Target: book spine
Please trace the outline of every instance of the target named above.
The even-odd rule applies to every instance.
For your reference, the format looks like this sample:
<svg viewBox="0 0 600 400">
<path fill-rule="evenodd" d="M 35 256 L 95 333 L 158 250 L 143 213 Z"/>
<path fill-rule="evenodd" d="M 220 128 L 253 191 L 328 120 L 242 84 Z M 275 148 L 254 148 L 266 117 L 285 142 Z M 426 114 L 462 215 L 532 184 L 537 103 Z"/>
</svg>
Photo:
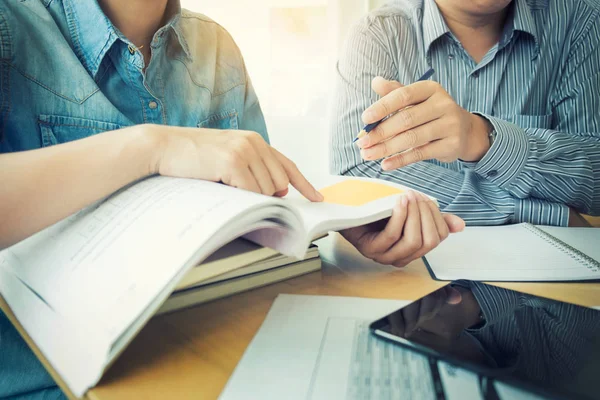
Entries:
<svg viewBox="0 0 600 400">
<path fill-rule="evenodd" d="M 557 238 L 537 227 L 530 224 L 525 224 L 524 227 L 542 239 L 580 263 L 593 272 L 600 272 L 600 263 L 591 257 L 577 249 L 565 243 Z"/>
</svg>

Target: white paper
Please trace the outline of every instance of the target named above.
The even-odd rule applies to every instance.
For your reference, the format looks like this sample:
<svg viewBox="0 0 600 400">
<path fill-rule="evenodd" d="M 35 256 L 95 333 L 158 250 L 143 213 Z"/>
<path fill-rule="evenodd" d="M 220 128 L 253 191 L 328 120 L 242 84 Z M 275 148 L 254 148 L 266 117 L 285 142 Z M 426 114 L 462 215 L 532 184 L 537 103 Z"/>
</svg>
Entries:
<svg viewBox="0 0 600 400">
<path fill-rule="evenodd" d="M 572 228 L 548 226 L 539 226 L 538 228 L 546 232 L 567 244 L 568 245 L 577 249 L 592 258 L 600 262 L 600 228 Z"/>
<path fill-rule="evenodd" d="M 478 281 L 566 281 L 590 279 L 600 279 L 600 271 L 589 268 L 531 231 L 523 225 L 515 225 L 492 227 L 467 227 L 464 232 L 451 235 L 439 246 L 424 256 L 438 279 L 445 280 L 467 279 Z M 578 236 L 585 236 L 596 243 L 600 242 L 600 229 L 587 228 L 587 232 L 579 232 Z M 577 237 L 569 235 L 573 240 Z"/>
<path fill-rule="evenodd" d="M 484 400 L 479 381 L 479 377 L 476 373 L 454 366 L 443 361 L 437 361 L 438 369 L 441 381 L 444 386 L 444 393 L 447 400 Z"/>
<path fill-rule="evenodd" d="M 375 398 L 408 398 L 402 396 L 422 389 L 415 382 L 429 379 L 421 373 L 427 363 L 426 358 L 374 337 L 367 332 L 367 324 L 409 303 L 405 301 L 336 297 L 279 295 L 265 321 L 238 365 L 220 398 L 226 400 L 255 398 L 266 399 L 307 399 L 362 398 L 367 391 Z M 379 397 L 385 393 L 390 393 L 397 397 Z M 369 374 L 371 382 L 366 383 L 364 374 Z M 416 375 L 407 370 L 412 366 Z"/>
</svg>

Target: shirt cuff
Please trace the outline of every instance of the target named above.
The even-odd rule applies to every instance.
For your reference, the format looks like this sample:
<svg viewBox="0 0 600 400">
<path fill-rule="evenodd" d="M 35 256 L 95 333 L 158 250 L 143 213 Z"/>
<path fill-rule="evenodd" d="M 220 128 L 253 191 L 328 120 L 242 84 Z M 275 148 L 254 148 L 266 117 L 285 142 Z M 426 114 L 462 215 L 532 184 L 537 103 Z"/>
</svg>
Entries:
<svg viewBox="0 0 600 400">
<path fill-rule="evenodd" d="M 494 183 L 506 190 L 509 185 L 515 180 L 523 169 L 527 161 L 529 150 L 529 141 L 525 132 L 523 129 L 509 122 L 484 114 L 476 114 L 486 119 L 493 125 L 496 135 L 494 142 L 486 154 L 475 166 L 474 171 L 485 179 Z"/>
<path fill-rule="evenodd" d="M 536 225 L 558 226 L 567 227 L 569 222 L 569 208 L 566 204 L 555 203 L 544 200 L 533 198 L 528 198 L 524 199 L 517 199 L 513 223 L 518 223 L 527 222 Z"/>
</svg>

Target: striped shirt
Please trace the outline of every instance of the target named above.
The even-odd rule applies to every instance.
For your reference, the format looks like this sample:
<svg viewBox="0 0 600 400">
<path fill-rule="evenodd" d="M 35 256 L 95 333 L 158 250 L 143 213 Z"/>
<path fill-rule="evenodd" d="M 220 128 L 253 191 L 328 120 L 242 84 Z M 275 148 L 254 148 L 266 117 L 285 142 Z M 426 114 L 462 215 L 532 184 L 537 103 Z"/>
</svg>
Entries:
<svg viewBox="0 0 600 400">
<path fill-rule="evenodd" d="M 478 64 L 473 60 L 450 31 L 434 0 L 398 0 L 369 14 L 352 29 L 338 64 L 336 93 L 333 106 L 331 133 L 331 171 L 336 174 L 382 178 L 412 187 L 437 198 L 443 210 L 460 215 L 471 225 L 493 225 L 524 222 L 564 226 L 568 224 L 569 206 L 582 213 L 599 215 L 600 208 L 600 0 L 513 0 L 500 40 Z M 482 115 L 495 127 L 496 138 L 488 153 L 477 163 L 425 161 L 390 172 L 384 172 L 377 161 L 363 161 L 353 139 L 362 128 L 361 113 L 379 98 L 371 89 L 371 80 L 377 76 L 407 84 L 416 81 L 431 66 L 436 72 L 433 78 L 466 110 Z"/>
</svg>

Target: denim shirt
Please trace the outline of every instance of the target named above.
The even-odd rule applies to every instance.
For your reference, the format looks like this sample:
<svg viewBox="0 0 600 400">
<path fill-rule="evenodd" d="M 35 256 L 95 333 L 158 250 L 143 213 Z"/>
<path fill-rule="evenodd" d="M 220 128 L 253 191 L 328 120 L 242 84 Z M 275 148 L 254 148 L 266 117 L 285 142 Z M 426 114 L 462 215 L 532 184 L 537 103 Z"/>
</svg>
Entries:
<svg viewBox="0 0 600 400">
<path fill-rule="evenodd" d="M 222 129 L 240 129 L 256 131 L 268 140 L 264 119 L 240 52 L 230 35 L 219 25 L 207 17 L 182 10 L 178 1 L 170 1 L 170 20 L 154 37 L 151 45 L 152 59 L 145 69 L 143 55 L 108 20 L 95 0 L 0 0 L 0 153 L 29 150 L 80 139 L 106 131 L 144 123 Z M 0 396 L 22 396 L 29 399 L 62 397 L 59 390 L 0 311 Z"/>
<path fill-rule="evenodd" d="M 172 17 L 167 24 L 156 33 L 151 44 L 152 58 L 144 73 L 144 59 L 140 51 L 116 29 L 102 11 L 96 0 L 1 0 L 0 5 L 0 153 L 33 149 L 84 138 L 101 132 L 144 123 L 222 129 L 239 129 L 256 131 L 268 140 L 265 123 L 259 103 L 251 84 L 240 52 L 230 35 L 219 25 L 207 17 L 182 10 L 178 1 L 170 1 L 168 11 Z"/>
</svg>

